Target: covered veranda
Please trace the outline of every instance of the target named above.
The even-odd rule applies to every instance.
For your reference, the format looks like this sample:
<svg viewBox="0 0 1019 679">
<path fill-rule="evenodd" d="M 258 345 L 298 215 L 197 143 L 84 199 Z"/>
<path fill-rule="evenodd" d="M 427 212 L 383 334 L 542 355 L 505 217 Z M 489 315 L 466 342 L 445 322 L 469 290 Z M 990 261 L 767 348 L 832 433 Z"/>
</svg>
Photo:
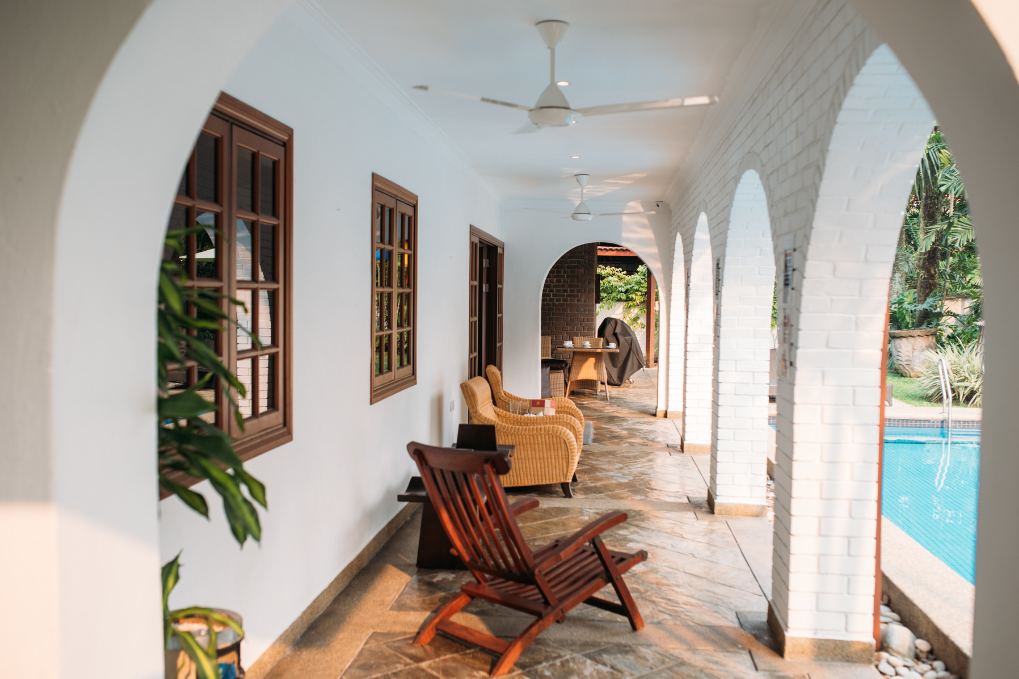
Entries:
<svg viewBox="0 0 1019 679">
<path fill-rule="evenodd" d="M 0 140 L 0 522 L 0 674 L 22 677 L 155 679 L 163 673 L 159 565 L 183 549 L 186 568 L 174 605 L 200 603 L 238 609 L 245 617 L 245 657 L 254 677 L 267 675 L 281 658 L 298 663 L 321 611 L 372 592 L 370 582 L 350 580 L 381 543 L 382 570 L 400 571 L 379 601 L 413 599 L 413 573 L 400 558 L 411 523 L 389 544 L 387 531 L 403 510 L 395 498 L 414 471 L 403 446 L 412 439 L 449 444 L 466 415 L 457 387 L 467 376 L 467 233 L 474 224 L 506 244 L 503 370 L 509 391 L 537 393 L 542 279 L 560 255 L 585 242 L 617 242 L 645 260 L 663 290 L 659 377 L 631 398 L 639 417 L 584 403 L 603 430 L 587 454 L 577 504 L 543 496 L 549 530 L 568 527 L 571 514 L 627 507 L 637 539 L 663 553 L 632 576 L 695 579 L 716 598 L 695 598 L 678 586 L 647 598 L 657 626 L 727 631 L 698 647 L 692 636 L 645 635 L 664 667 L 815 675 L 796 662 L 873 657 L 875 634 L 882 339 L 890 266 L 902 209 L 923 143 L 935 119 L 951 139 L 978 222 L 989 319 L 973 655 L 968 677 L 1010 676 L 1014 663 L 1019 457 L 1012 455 L 1019 363 L 1008 340 L 1019 328 L 1014 187 L 1018 184 L 1019 24 L 1011 2 L 882 0 L 758 2 L 752 14 L 714 9 L 711 42 L 728 46 L 708 81 L 725 95 L 711 113 L 678 126 L 676 148 L 630 128 L 615 132 L 614 143 L 649 150 L 629 166 L 604 167 L 607 210 L 657 209 L 655 215 L 576 223 L 538 216 L 531 208 L 567 209 L 572 163 L 506 166 L 475 163 L 492 129 L 509 130 L 507 118 L 477 128 L 442 106 L 421 103 L 376 40 L 388 3 L 113 0 L 79 4 L 46 0 L 3 8 Z M 160 502 L 156 478 L 155 291 L 159 254 L 183 167 L 212 106 L 223 91 L 293 128 L 294 138 L 294 439 L 246 463 L 270 490 L 262 543 L 238 551 L 217 505 L 208 523 L 171 498 Z M 375 171 L 422 195 L 421 318 L 416 386 L 378 403 L 369 401 L 368 203 Z M 493 22 L 445 4 L 403 3 L 392 30 L 443 46 L 450 20 L 470 41 L 437 57 L 422 51 L 404 62 L 439 73 L 453 61 L 470 77 Z M 767 505 L 767 352 L 762 301 L 788 261 L 791 273 L 781 312 L 789 327 L 778 385 L 774 527 L 760 517 Z M 670 23 L 657 21 L 659 6 L 578 8 L 613 36 L 644 46 L 652 20 L 665 44 L 701 26 L 683 2 Z M 571 632 L 607 623 L 581 613 L 542 637 L 552 653 L 621 672 L 602 647 L 569 646 Z M 646 68 L 679 73 L 684 59 L 670 53 L 658 60 L 592 39 L 590 49 L 628 62 L 616 85 L 644 85 Z M 399 629 L 362 629 L 339 648 L 334 667 L 346 668 L 371 632 L 406 634 L 426 613 L 387 606 L 382 622 L 399 619 Z M 532 23 L 554 10 L 542 6 L 502 19 L 508 47 L 535 39 Z M 117 657 L 92 634 L 97 618 L 116 621 Z M 535 154 L 545 145 L 571 161 L 564 138 L 512 143 Z M 352 380 L 336 354 L 353 356 L 364 379 Z M 944 60 L 937 34 L 967 46 Z M 785 658 L 772 670 L 760 664 L 770 646 Z M 596 83 L 608 65 L 592 57 L 587 79 Z M 638 180 L 652 163 L 660 163 L 652 184 Z M 706 552 L 733 557 L 717 569 Z M 757 526 L 745 540 L 733 526 Z M 678 544 L 705 551 L 685 556 Z"/>
</svg>

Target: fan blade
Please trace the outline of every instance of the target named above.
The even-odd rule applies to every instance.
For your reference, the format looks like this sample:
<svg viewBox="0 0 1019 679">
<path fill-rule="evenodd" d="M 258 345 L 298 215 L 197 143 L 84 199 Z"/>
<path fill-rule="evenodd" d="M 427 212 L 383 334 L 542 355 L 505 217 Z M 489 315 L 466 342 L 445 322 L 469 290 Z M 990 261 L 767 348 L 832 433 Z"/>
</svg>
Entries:
<svg viewBox="0 0 1019 679">
<path fill-rule="evenodd" d="M 438 94 L 486 103 L 493 104 L 524 111 L 530 111 L 529 107 L 519 105 L 489 98 L 475 95 L 457 92 L 425 85 L 412 86 L 416 89 L 427 92 L 433 92 Z"/>
<path fill-rule="evenodd" d="M 625 104 L 607 105 L 575 109 L 584 116 L 592 116 L 610 114 L 675 108 L 708 105 L 718 102 L 718 97 L 713 95 L 691 97 Z"/>
<path fill-rule="evenodd" d="M 523 125 L 512 132 L 512 134 L 528 134 L 532 133 L 537 132 L 542 128 L 532 123 L 529 121 Z"/>
<path fill-rule="evenodd" d="M 637 212 L 631 212 L 609 213 L 599 213 L 595 216 L 611 216 L 634 215 L 645 215 L 656 214 L 656 211 L 641 211 Z"/>
</svg>

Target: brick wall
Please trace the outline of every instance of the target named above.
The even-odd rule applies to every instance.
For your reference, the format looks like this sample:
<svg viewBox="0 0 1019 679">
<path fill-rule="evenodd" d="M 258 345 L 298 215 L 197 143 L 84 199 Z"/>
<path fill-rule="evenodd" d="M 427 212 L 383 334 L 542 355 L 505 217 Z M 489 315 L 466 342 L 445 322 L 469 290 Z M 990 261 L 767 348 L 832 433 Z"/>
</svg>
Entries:
<svg viewBox="0 0 1019 679">
<path fill-rule="evenodd" d="M 576 247 L 562 256 L 548 273 L 542 293 L 541 314 L 541 334 L 551 336 L 553 347 L 562 345 L 563 341 L 578 336 L 595 336 L 597 329 L 595 324 L 597 313 L 595 293 L 597 262 L 597 242 Z"/>
</svg>

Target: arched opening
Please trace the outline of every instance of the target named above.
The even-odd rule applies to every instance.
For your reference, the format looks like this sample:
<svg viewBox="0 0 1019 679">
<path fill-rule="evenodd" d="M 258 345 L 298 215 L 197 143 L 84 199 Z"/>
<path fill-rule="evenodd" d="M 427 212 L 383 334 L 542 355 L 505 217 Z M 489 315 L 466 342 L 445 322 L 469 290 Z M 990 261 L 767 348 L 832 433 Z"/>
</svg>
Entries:
<svg viewBox="0 0 1019 679">
<path fill-rule="evenodd" d="M 541 332 L 543 343 L 548 345 L 553 355 L 573 353 L 563 350 L 564 344 L 602 337 L 607 332 L 614 333 L 607 340 L 620 345 L 619 355 L 606 355 L 598 361 L 606 367 L 605 380 L 582 379 L 576 388 L 600 393 L 604 388 L 608 399 L 610 388 L 633 384 L 633 376 L 637 371 L 655 391 L 653 402 L 648 405 L 653 415 L 658 401 L 656 360 L 658 344 L 658 287 L 653 274 L 642 258 L 627 247 L 608 242 L 593 242 L 573 247 L 553 264 L 544 281 L 541 306 Z M 570 395 L 570 372 L 561 378 L 563 392 L 554 395 Z M 616 340 L 625 336 L 626 348 Z"/>
<path fill-rule="evenodd" d="M 708 503 L 716 514 L 765 516 L 767 512 L 766 494 L 768 441 L 768 398 L 772 343 L 772 298 L 775 287 L 775 266 L 767 199 L 761 179 L 756 171 L 748 170 L 740 179 L 733 197 L 723 243 L 715 252 L 715 342 L 713 364 L 711 467 Z"/>
</svg>

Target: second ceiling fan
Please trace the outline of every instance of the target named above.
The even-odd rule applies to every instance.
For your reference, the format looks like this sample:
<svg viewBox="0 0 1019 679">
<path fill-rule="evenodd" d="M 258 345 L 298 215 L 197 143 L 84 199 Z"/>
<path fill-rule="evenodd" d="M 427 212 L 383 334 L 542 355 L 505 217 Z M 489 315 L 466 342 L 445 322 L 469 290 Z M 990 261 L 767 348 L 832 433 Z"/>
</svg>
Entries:
<svg viewBox="0 0 1019 679">
<path fill-rule="evenodd" d="M 589 178 L 589 174 L 576 174 L 574 176 L 581 188 L 581 192 L 580 201 L 573 212 L 567 215 L 575 221 L 590 221 L 595 217 L 633 215 L 648 215 L 655 214 L 655 211 L 633 211 L 609 213 L 592 213 L 584 200 L 584 191 Z M 524 208 L 527 209 L 545 212 L 551 212 L 567 216 L 566 213 L 550 210 L 545 210 L 537 208 Z"/>
<path fill-rule="evenodd" d="M 563 21 L 547 20 L 535 24 L 550 51 L 550 83 L 541 94 L 533 108 L 494 99 L 437 88 L 427 85 L 414 86 L 415 89 L 527 111 L 530 124 L 517 132 L 533 132 L 545 127 L 565 127 L 577 122 L 582 116 L 588 116 L 708 105 L 718 102 L 718 96 L 704 95 L 635 103 L 606 105 L 572 109 L 557 83 L 555 75 L 555 48 L 565 34 L 569 24 Z"/>
</svg>

